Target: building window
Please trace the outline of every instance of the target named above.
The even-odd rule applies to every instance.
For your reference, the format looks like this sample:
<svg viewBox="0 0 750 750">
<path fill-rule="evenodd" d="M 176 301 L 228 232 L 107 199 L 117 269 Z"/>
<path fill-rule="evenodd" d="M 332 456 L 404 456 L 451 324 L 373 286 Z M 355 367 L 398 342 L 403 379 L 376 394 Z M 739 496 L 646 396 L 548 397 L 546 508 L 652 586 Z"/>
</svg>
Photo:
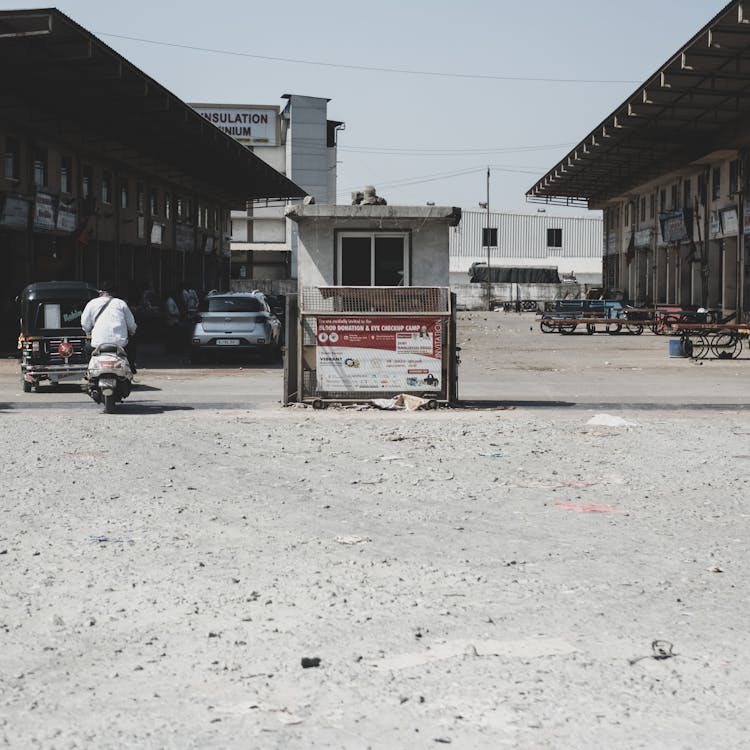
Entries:
<svg viewBox="0 0 750 750">
<path fill-rule="evenodd" d="M 150 212 L 152 216 L 158 216 L 159 212 L 158 197 L 158 190 L 152 189 L 150 192 Z"/>
<path fill-rule="evenodd" d="M 662 213 L 666 211 L 666 189 L 660 189 L 659 201 L 660 207 L 659 209 Z"/>
<path fill-rule="evenodd" d="M 112 204 L 113 186 L 113 182 L 112 173 L 106 169 L 102 174 L 102 203 L 108 205 Z"/>
<path fill-rule="evenodd" d="M 671 186 L 671 209 L 676 211 L 679 207 L 679 195 L 678 186 L 676 183 Z"/>
<path fill-rule="evenodd" d="M 164 198 L 164 210 L 165 218 L 169 221 L 172 217 L 172 207 L 171 194 L 165 191 Z"/>
<path fill-rule="evenodd" d="M 697 196 L 701 204 L 705 206 L 707 195 L 706 177 L 705 174 L 699 174 L 697 181 Z"/>
<path fill-rule="evenodd" d="M 720 197 L 721 193 L 721 167 L 714 167 L 712 171 L 712 199 L 717 201 Z"/>
<path fill-rule="evenodd" d="M 683 209 L 689 209 L 691 205 L 692 195 L 692 188 L 691 179 L 687 178 L 683 183 Z"/>
<path fill-rule="evenodd" d="M 339 236 L 338 247 L 338 276 L 340 284 L 346 286 L 409 286 L 409 258 L 408 235 L 401 233 L 347 233 Z"/>
<path fill-rule="evenodd" d="M 69 194 L 73 192 L 72 158 L 69 156 L 62 156 L 60 166 L 60 189 L 61 193 L 67 193 Z"/>
<path fill-rule="evenodd" d="M 143 182 L 138 181 L 136 184 L 136 209 L 139 213 L 143 213 L 145 209 L 145 191 Z"/>
<path fill-rule="evenodd" d="M 42 148 L 34 148 L 33 167 L 33 183 L 36 188 L 43 188 L 47 186 L 47 150 Z"/>
<path fill-rule="evenodd" d="M 129 187 L 128 180 L 124 178 L 120 180 L 120 207 L 123 209 L 127 209 L 129 205 Z"/>
<path fill-rule="evenodd" d="M 646 222 L 646 197 L 642 196 L 640 200 L 640 222 Z"/>
<path fill-rule="evenodd" d="M 739 164 L 738 160 L 732 160 L 729 164 L 729 193 L 731 197 L 738 192 L 739 184 Z"/>
<path fill-rule="evenodd" d="M 182 198 L 178 196 L 175 200 L 176 202 L 176 217 L 178 221 L 182 221 L 184 218 L 184 202 Z"/>
<path fill-rule="evenodd" d="M 649 200 L 649 218 L 654 220 L 655 214 L 656 196 L 652 193 Z"/>
<path fill-rule="evenodd" d="M 4 172 L 4 177 L 7 179 L 18 180 L 20 175 L 20 147 L 18 139 L 8 135 L 5 139 Z"/>
<path fill-rule="evenodd" d="M 87 199 L 91 197 L 93 185 L 92 173 L 92 169 L 89 165 L 82 168 L 81 181 L 81 194 L 83 199 Z"/>
<path fill-rule="evenodd" d="M 547 228 L 547 248 L 562 248 L 562 228 Z"/>
</svg>

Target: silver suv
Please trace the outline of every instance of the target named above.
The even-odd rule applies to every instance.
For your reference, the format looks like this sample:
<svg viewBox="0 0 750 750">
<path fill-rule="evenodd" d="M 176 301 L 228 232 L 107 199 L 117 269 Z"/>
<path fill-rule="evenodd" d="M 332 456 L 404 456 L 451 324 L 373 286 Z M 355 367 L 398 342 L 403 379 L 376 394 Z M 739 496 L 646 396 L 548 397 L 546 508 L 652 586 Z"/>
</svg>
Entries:
<svg viewBox="0 0 750 750">
<path fill-rule="evenodd" d="M 257 290 L 252 292 L 233 292 L 209 293 L 201 303 L 199 317 L 193 328 L 191 343 L 191 362 L 201 362 L 209 353 L 232 352 L 259 353 L 265 361 L 271 362 L 279 357 L 281 349 L 281 324 L 278 318 L 272 313 L 263 293 Z"/>
</svg>

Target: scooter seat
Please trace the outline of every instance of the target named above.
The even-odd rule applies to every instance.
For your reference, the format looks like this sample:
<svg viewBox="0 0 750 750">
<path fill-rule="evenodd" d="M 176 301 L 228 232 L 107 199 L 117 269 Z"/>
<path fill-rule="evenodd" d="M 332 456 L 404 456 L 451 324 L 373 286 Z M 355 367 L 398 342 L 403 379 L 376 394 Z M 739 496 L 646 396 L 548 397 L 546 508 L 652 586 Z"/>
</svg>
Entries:
<svg viewBox="0 0 750 750">
<path fill-rule="evenodd" d="M 94 350 L 93 354 L 95 355 L 105 353 L 112 353 L 117 354 L 123 352 L 122 348 L 116 344 L 101 344 Z"/>
</svg>

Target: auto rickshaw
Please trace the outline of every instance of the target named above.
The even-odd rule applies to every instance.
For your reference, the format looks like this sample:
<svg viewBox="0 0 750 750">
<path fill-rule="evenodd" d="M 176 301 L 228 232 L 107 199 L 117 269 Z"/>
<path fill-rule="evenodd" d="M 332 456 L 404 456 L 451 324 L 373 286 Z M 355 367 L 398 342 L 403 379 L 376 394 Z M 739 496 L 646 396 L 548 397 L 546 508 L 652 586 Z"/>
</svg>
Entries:
<svg viewBox="0 0 750 750">
<path fill-rule="evenodd" d="M 24 392 L 35 390 L 42 380 L 55 385 L 63 380 L 85 378 L 89 356 L 86 350 L 87 336 L 81 327 L 81 315 L 87 302 L 98 295 L 96 287 L 86 283 L 71 281 L 36 282 L 26 286 L 19 297 L 21 331 L 18 346 L 21 351 L 21 367 Z"/>
</svg>

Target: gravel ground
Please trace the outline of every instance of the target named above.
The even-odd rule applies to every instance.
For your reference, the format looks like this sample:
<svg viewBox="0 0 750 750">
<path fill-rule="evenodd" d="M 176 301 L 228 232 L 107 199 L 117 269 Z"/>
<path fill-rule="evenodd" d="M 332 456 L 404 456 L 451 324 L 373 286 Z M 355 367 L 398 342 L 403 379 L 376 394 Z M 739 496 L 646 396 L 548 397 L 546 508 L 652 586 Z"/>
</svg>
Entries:
<svg viewBox="0 0 750 750">
<path fill-rule="evenodd" d="M 542 335 L 531 316 L 462 314 L 462 395 L 487 407 L 414 413 L 278 407 L 282 372 L 253 367 L 189 370 L 142 367 L 141 387 L 116 415 L 106 415 L 75 390 L 22 395 L 15 362 L 0 364 L 3 461 L 0 482 L 0 745 L 15 748 L 434 748 L 746 748 L 750 743 L 748 637 L 748 483 L 750 420 L 742 407 L 750 361 L 695 363 L 667 357 L 667 340 L 646 334 L 636 337 Z"/>
</svg>

